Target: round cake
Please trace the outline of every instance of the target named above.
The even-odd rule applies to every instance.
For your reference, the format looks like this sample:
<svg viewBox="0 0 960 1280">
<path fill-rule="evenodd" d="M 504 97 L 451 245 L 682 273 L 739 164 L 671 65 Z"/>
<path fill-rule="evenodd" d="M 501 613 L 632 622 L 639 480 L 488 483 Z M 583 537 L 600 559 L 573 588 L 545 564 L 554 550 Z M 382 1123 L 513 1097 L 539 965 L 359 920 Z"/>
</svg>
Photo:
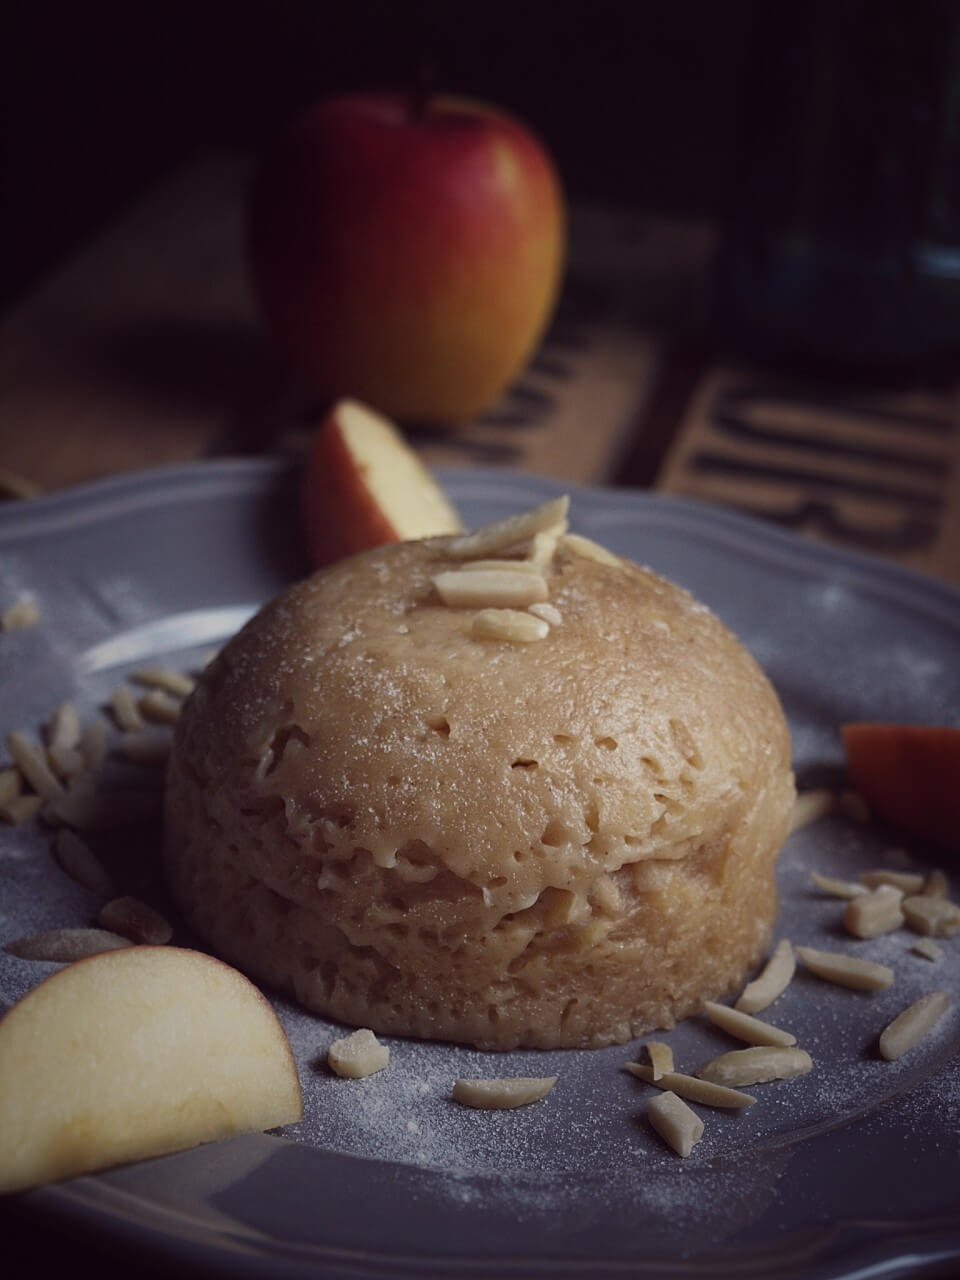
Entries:
<svg viewBox="0 0 960 1280">
<path fill-rule="evenodd" d="M 520 523 L 510 532 L 395 544 L 351 558 L 292 587 L 261 610 L 209 666 L 179 717 L 167 784 L 165 855 L 169 884 L 189 922 L 219 956 L 318 1013 L 385 1033 L 468 1042 L 487 1049 L 583 1047 L 620 1043 L 678 1020 L 740 985 L 769 942 L 777 907 L 774 871 L 794 802 L 788 730 L 777 696 L 751 655 L 711 612 L 677 586 L 560 529 Z"/>
</svg>

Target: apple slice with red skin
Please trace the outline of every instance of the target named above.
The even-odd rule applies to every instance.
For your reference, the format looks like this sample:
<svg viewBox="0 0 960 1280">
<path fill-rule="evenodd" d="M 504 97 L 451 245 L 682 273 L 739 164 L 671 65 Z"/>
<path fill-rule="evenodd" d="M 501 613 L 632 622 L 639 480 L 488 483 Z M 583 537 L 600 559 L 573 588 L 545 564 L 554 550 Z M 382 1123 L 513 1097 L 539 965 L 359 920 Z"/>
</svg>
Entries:
<svg viewBox="0 0 960 1280">
<path fill-rule="evenodd" d="M 299 1121 L 303 1111 L 296 1063 L 285 1032 L 269 1002 L 250 981 L 230 966 L 201 952 L 174 947 L 136 946 L 97 954 L 64 967 L 29 991 L 0 1021 L 0 1193 L 18 1191 L 119 1164 L 180 1151 L 199 1144 Z"/>
<path fill-rule="evenodd" d="M 332 407 L 316 432 L 308 460 L 304 482 L 303 505 L 308 551 L 316 568 L 350 555 L 387 543 L 461 532 L 462 526 L 458 514 L 435 480 L 392 422 L 358 402 L 343 398 Z"/>
<path fill-rule="evenodd" d="M 849 779 L 852 787 L 864 797 L 877 817 L 908 834 L 937 844 L 954 852 L 960 852 L 960 729 L 945 727 L 888 723 L 852 723 L 843 726 L 843 739 Z"/>
</svg>

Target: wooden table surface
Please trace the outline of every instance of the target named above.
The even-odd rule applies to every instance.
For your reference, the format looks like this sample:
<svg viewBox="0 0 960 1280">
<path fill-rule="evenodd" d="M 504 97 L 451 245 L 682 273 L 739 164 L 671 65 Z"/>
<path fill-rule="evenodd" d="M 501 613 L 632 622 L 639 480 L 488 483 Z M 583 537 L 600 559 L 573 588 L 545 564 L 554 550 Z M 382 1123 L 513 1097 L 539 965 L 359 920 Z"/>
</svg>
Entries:
<svg viewBox="0 0 960 1280">
<path fill-rule="evenodd" d="M 431 464 L 487 465 L 543 473 L 576 483 L 634 485 L 736 507 L 816 538 L 880 555 L 960 583 L 960 433 L 957 428 L 957 389 L 899 391 L 806 384 L 728 361 L 705 341 L 707 282 L 715 238 L 709 226 L 653 219 L 628 211 L 577 205 L 573 211 L 570 267 L 559 313 L 537 357 L 516 385 L 485 416 L 449 433 L 412 433 L 413 442 Z M 245 279 L 241 216 L 249 163 L 243 156 L 215 155 L 181 173 L 129 212 L 8 315 L 0 328 L 0 468 L 45 491 L 132 469 L 233 453 L 304 450 L 320 411 L 272 353 L 258 324 Z"/>
</svg>

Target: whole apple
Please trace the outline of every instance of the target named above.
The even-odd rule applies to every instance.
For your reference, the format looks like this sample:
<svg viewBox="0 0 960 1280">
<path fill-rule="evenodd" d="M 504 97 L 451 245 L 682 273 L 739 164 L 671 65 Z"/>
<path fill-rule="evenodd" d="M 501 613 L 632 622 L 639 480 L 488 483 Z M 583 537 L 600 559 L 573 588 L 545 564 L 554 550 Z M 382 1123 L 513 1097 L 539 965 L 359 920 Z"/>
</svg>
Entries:
<svg viewBox="0 0 960 1280">
<path fill-rule="evenodd" d="M 553 165 L 541 144 L 520 123 L 488 105 L 455 98 L 382 93 L 345 95 L 320 103 L 292 122 L 264 158 L 252 186 L 249 207 L 249 249 L 254 287 L 268 331 L 307 383 L 324 398 L 354 397 L 403 422 L 445 423 L 466 419 L 491 404 L 531 357 L 555 307 L 565 260 L 566 225 L 564 197 Z"/>
</svg>

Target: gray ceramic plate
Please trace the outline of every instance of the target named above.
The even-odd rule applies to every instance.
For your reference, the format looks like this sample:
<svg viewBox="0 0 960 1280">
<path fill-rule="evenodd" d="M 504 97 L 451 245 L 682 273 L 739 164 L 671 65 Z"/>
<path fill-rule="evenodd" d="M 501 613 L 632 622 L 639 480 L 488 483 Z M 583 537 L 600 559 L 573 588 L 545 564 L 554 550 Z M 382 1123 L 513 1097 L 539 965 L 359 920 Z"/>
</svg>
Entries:
<svg viewBox="0 0 960 1280">
<path fill-rule="evenodd" d="M 960 994 L 960 939 L 947 940 L 938 965 L 911 953 L 909 933 L 857 944 L 838 929 L 841 906 L 809 889 L 811 867 L 848 876 L 889 856 L 889 835 L 831 817 L 793 836 L 781 858 L 781 936 L 884 960 L 897 971 L 894 987 L 875 996 L 849 992 L 801 974 L 768 1015 L 795 1032 L 817 1065 L 801 1079 L 755 1087 L 760 1101 L 743 1115 L 704 1111 L 705 1139 L 684 1162 L 662 1147 L 643 1119 L 647 1089 L 620 1069 L 640 1045 L 590 1052 L 490 1054 L 395 1039 L 389 1071 L 357 1084 L 333 1079 L 322 1067 L 324 1050 L 339 1028 L 278 1002 L 304 1078 L 306 1119 L 280 1136 L 256 1136 L 45 1188 L 25 1198 L 30 1208 L 96 1231 L 144 1258 L 238 1275 L 409 1276 L 891 1276 L 960 1263 L 960 1018 L 953 1008 L 922 1047 L 893 1065 L 877 1058 L 876 1034 L 898 1010 L 933 988 Z M 37 628 L 0 636 L 0 725 L 36 731 L 66 696 L 88 715 L 133 668 L 153 659 L 190 670 L 260 602 L 306 569 L 298 551 L 294 478 L 283 464 L 243 461 L 181 467 L 118 479 L 0 511 L 0 602 L 29 591 L 41 609 Z M 960 722 L 960 593 L 879 562 L 848 556 L 717 510 L 629 492 L 574 490 L 572 525 L 689 587 L 733 627 L 766 668 L 788 708 L 801 781 L 835 777 L 842 759 L 838 726 L 848 719 Z M 0 942 L 45 927 L 89 921 L 96 902 L 57 870 L 41 827 L 0 830 Z M 470 525 L 521 510 L 560 491 L 550 480 L 452 470 L 442 478 Z M 556 1074 L 560 1082 L 547 1101 L 513 1113 L 468 1112 L 448 1100 L 456 1075 Z M 668 1034 L 680 1069 L 690 1069 L 733 1044 L 693 1019 Z M 131 883 L 150 893 L 156 829 L 150 826 L 122 837 Z M 53 966 L 0 958 L 0 999 L 9 1005 Z M 131 770 L 114 765 L 114 785 L 132 787 Z"/>
</svg>

